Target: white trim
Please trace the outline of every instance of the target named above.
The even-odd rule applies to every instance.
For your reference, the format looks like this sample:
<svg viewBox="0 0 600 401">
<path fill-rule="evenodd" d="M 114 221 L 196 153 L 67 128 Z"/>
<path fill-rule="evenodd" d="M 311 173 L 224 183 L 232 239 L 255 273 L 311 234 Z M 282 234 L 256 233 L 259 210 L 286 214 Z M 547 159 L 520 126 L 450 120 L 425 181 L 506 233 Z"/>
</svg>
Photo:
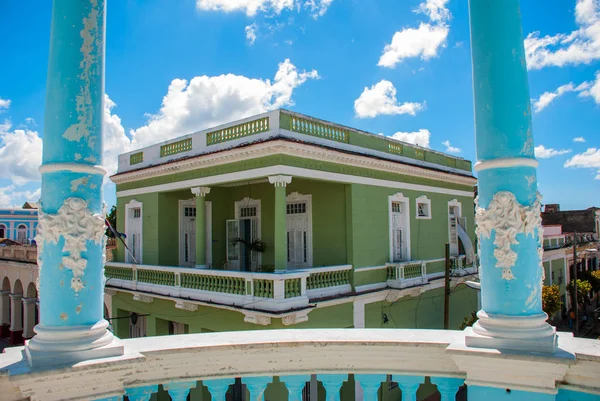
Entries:
<svg viewBox="0 0 600 401">
<path fill-rule="evenodd" d="M 429 199 L 426 195 L 422 195 L 415 199 L 415 215 L 416 219 L 430 219 L 432 218 L 432 214 L 431 199 Z M 424 216 L 420 216 L 418 211 L 419 205 L 420 204 L 426 204 L 428 208 L 427 211 L 428 213 Z"/>
<path fill-rule="evenodd" d="M 368 284 L 357 286 L 355 288 L 355 292 L 358 294 L 369 292 L 377 290 L 380 290 L 388 288 L 387 282 L 379 282 L 381 283 L 376 283 Z"/>
<path fill-rule="evenodd" d="M 60 171 L 67 171 L 79 173 L 85 173 L 97 175 L 106 175 L 106 171 L 103 166 L 97 165 L 95 166 L 77 163 L 47 163 L 49 164 L 44 164 L 39 167 L 39 172 L 42 174 L 55 172 Z"/>
<path fill-rule="evenodd" d="M 474 171 L 481 171 L 494 168 L 526 167 L 531 167 L 536 168 L 539 163 L 536 159 L 528 158 L 521 158 L 517 157 L 515 158 L 502 158 L 480 161 L 476 162 L 474 166 Z"/>
<path fill-rule="evenodd" d="M 248 180 L 260 178 L 271 175 L 283 174 L 306 178 L 352 184 L 361 184 L 396 189 L 435 193 L 457 196 L 472 197 L 475 195 L 472 191 L 455 190 L 441 187 L 435 187 L 424 185 L 356 176 L 281 165 L 255 169 L 200 178 L 121 191 L 116 192 L 116 197 L 133 196 L 147 193 L 164 192 L 173 191 L 183 189 L 187 189 L 192 186 L 207 186 Z"/>
<path fill-rule="evenodd" d="M 293 192 L 286 196 L 286 236 L 287 234 L 287 205 L 292 203 L 301 202 L 306 202 L 306 207 L 307 225 L 307 257 L 306 266 L 300 268 L 309 268 L 313 266 L 313 234 L 312 211 L 312 194 L 304 195 L 297 192 Z M 288 270 L 290 267 L 288 264 Z M 287 254 L 286 258 L 287 261 Z"/>
<path fill-rule="evenodd" d="M 388 233 L 389 239 L 389 261 L 392 262 L 393 260 L 393 237 L 392 233 L 393 227 L 393 221 L 392 202 L 397 202 L 404 203 L 406 210 L 405 214 L 404 223 L 406 231 L 405 235 L 406 239 L 406 254 L 405 261 L 411 261 L 410 227 L 410 202 L 408 197 L 406 197 L 401 193 L 396 193 L 396 194 L 388 196 L 388 217 L 389 229 Z"/>
<path fill-rule="evenodd" d="M 278 154 L 293 156 L 320 161 L 333 162 L 344 165 L 375 169 L 379 170 L 465 185 L 474 185 L 477 181 L 468 171 L 457 170 L 452 173 L 439 170 L 450 171 L 448 167 L 432 164 L 430 169 L 412 164 L 406 164 L 399 160 L 385 160 L 368 156 L 361 156 L 328 149 L 308 144 L 279 140 L 273 140 L 268 142 L 254 144 L 246 147 L 229 149 L 218 152 L 198 155 L 182 160 L 122 173 L 111 176 L 111 180 L 117 184 L 135 181 L 147 178 L 168 175 L 176 173 L 215 166 Z M 386 158 L 394 156 L 386 153 Z M 418 160 L 409 159 L 412 163 Z M 253 137 L 258 139 L 260 134 Z M 365 148 L 358 148 L 364 152 Z"/>
<path fill-rule="evenodd" d="M 380 265 L 382 266 L 377 266 L 363 267 L 354 269 L 354 272 L 357 273 L 371 271 L 385 269 L 387 269 L 387 265 Z"/>
<path fill-rule="evenodd" d="M 137 260 L 138 264 L 143 264 L 143 203 L 133 199 L 125 205 L 125 232 L 127 236 L 127 242 L 129 239 L 129 213 L 130 209 L 139 208 L 140 210 L 140 250 L 139 259 Z M 127 262 L 130 258 L 129 252 L 125 248 L 125 259 Z M 132 249 L 129 250 L 133 253 Z"/>
</svg>

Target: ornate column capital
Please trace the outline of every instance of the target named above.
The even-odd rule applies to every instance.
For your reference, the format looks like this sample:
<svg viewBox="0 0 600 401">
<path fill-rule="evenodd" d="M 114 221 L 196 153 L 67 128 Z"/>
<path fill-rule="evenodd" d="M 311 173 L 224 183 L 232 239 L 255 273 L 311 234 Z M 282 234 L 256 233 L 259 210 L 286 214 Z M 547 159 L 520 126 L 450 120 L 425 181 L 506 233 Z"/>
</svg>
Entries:
<svg viewBox="0 0 600 401">
<path fill-rule="evenodd" d="M 276 187 L 285 187 L 292 182 L 292 176 L 281 175 L 278 175 L 274 176 L 270 176 L 268 177 L 269 183 L 273 184 Z"/>
<path fill-rule="evenodd" d="M 210 187 L 192 187 L 191 190 L 192 194 L 193 194 L 197 197 L 204 197 L 210 193 Z"/>
</svg>

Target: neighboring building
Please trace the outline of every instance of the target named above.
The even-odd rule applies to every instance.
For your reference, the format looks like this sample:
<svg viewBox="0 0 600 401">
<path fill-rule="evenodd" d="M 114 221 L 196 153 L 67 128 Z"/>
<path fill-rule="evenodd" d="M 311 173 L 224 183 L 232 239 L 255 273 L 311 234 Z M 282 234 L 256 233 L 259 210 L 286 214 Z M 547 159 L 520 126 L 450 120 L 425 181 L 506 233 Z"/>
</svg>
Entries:
<svg viewBox="0 0 600 401">
<path fill-rule="evenodd" d="M 7 238 L 22 244 L 29 244 L 35 237 L 37 229 L 37 225 L 38 207 L 36 203 L 31 202 L 27 202 L 20 208 L 0 208 L 0 238 Z"/>
<path fill-rule="evenodd" d="M 449 243 L 455 274 L 475 274 L 473 188 L 476 182 L 467 160 L 288 111 L 276 110 L 120 155 L 118 173 L 111 178 L 117 185 L 117 227 L 125 236 L 129 251 L 119 242 L 115 262 L 106 264 L 107 305 L 111 316 L 121 318 L 136 313 L 134 320 L 113 319 L 119 337 L 173 333 L 252 329 L 260 325 L 268 327 L 442 327 L 445 243 Z M 476 308 L 476 292 L 460 285 L 451 296 L 451 327 L 458 327 L 463 318 Z"/>
<path fill-rule="evenodd" d="M 567 258 L 570 248 L 566 241 L 566 235 L 562 233 L 561 225 L 543 226 L 544 232 L 543 242 L 544 250 L 543 260 L 544 272 L 544 285 L 551 285 L 555 284 L 559 287 L 560 295 L 564 306 L 568 309 L 570 304 L 570 300 L 567 294 L 566 286 L 568 282 L 569 275 L 567 269 Z"/>
</svg>

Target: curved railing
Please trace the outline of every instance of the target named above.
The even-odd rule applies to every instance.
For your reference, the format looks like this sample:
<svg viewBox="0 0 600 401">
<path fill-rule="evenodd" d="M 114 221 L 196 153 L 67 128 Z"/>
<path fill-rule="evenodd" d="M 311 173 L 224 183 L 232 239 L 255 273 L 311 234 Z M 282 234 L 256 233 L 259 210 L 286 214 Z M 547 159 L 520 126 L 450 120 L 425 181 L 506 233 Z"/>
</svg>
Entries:
<svg viewBox="0 0 600 401">
<path fill-rule="evenodd" d="M 9 348 L 0 360 L 0 386 L 5 401 L 14 401 L 27 399 L 50 401 L 67 399 L 118 400 L 125 394 L 131 399 L 147 400 L 154 393 L 169 393 L 172 400 L 205 400 L 223 400 L 227 391 L 233 391 L 236 384 L 245 386 L 252 400 L 290 400 L 307 399 L 306 393 L 322 386 L 318 399 L 337 400 L 363 400 L 392 399 L 415 400 L 417 390 L 422 398 L 439 392 L 443 400 L 453 400 L 456 393 L 467 382 L 468 401 L 489 401 L 505 399 L 507 393 L 514 392 L 517 400 L 593 400 L 600 386 L 600 350 L 592 340 L 559 336 L 560 353 L 552 355 L 506 353 L 465 347 L 465 331 L 353 329 L 311 330 L 295 329 L 239 332 L 208 333 L 121 340 L 126 352 L 123 357 L 93 360 L 55 370 L 31 371 L 23 359 L 22 348 Z M 547 395 L 558 392 L 556 398 Z"/>
</svg>

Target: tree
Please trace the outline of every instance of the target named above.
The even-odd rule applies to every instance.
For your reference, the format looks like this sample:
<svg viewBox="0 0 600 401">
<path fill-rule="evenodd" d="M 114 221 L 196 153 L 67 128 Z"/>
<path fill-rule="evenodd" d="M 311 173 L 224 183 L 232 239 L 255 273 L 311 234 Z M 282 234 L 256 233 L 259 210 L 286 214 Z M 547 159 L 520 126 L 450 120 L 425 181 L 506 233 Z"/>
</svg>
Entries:
<svg viewBox="0 0 600 401">
<path fill-rule="evenodd" d="M 542 306 L 543 310 L 550 318 L 554 316 L 560 309 L 562 305 L 560 294 L 559 286 L 554 284 L 549 286 L 543 286 L 542 291 Z"/>
<path fill-rule="evenodd" d="M 469 327 L 473 325 L 478 319 L 477 314 L 476 316 L 476 311 L 472 311 L 471 314 L 465 317 L 459 328 L 460 330 L 464 330 L 467 327 Z"/>
<path fill-rule="evenodd" d="M 585 280 L 577 279 L 577 302 L 580 307 L 584 307 L 586 298 L 592 289 L 591 284 Z M 567 285 L 567 289 L 573 296 L 574 284 L 574 279 Z"/>
<path fill-rule="evenodd" d="M 115 220 L 117 219 L 116 212 L 116 205 L 113 205 L 110 210 L 106 217 L 107 220 L 110 224 L 116 231 L 116 225 L 117 221 Z M 115 236 L 111 230 L 107 228 L 106 233 L 107 237 L 112 238 L 116 237 Z"/>
<path fill-rule="evenodd" d="M 594 292 L 599 292 L 600 290 L 600 270 L 596 271 L 585 271 L 582 278 L 587 281 L 591 284 L 592 290 Z"/>
</svg>

